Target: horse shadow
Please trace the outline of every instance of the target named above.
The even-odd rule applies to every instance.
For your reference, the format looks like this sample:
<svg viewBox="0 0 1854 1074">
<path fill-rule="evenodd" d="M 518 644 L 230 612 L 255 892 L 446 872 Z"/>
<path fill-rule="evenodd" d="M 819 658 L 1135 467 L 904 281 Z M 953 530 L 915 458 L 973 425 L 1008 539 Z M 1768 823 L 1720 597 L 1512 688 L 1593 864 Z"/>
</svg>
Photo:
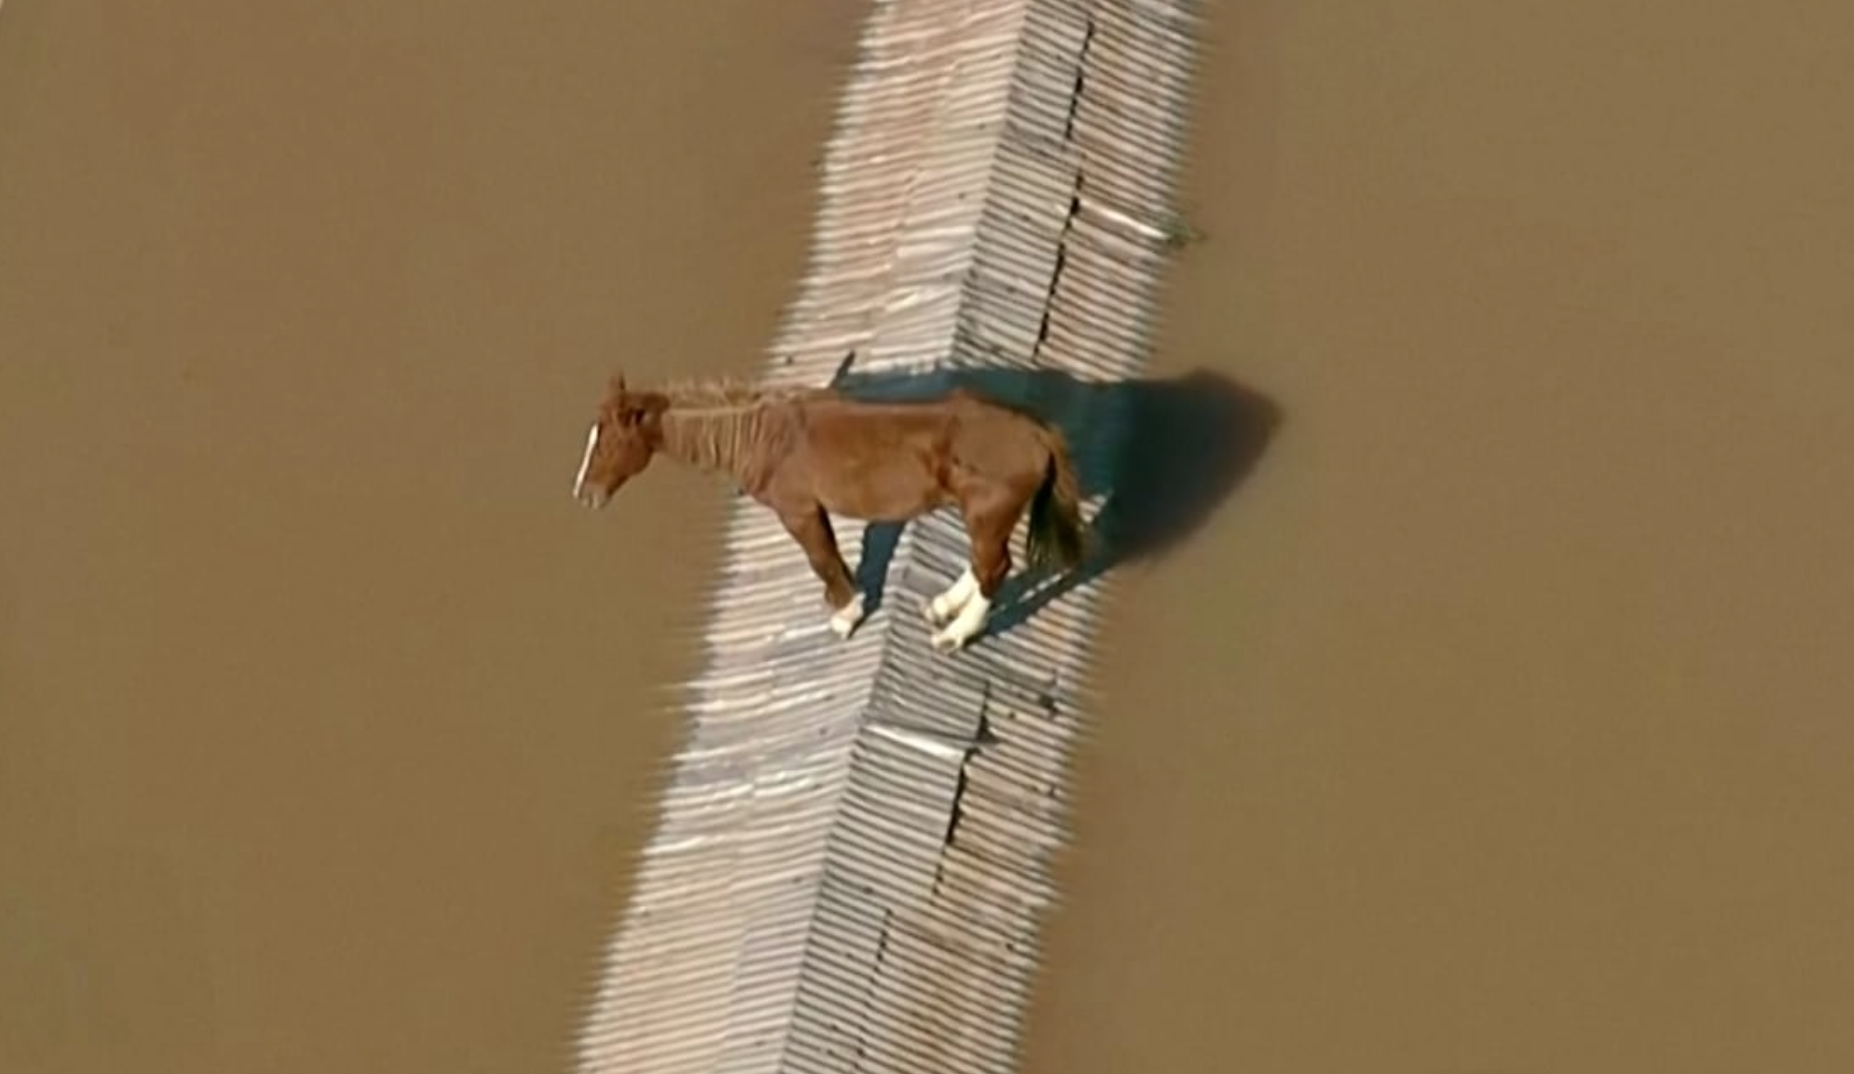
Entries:
<svg viewBox="0 0 1854 1074">
<path fill-rule="evenodd" d="M 937 398 L 959 387 L 1030 413 L 1059 429 L 1067 440 L 1085 499 L 1104 498 L 1089 527 L 1087 556 L 1078 568 L 1052 580 L 1014 569 L 985 633 L 1002 635 L 1066 593 L 1124 564 L 1161 558 L 1199 530 L 1253 472 L 1285 419 L 1281 407 L 1266 395 L 1214 371 L 1202 368 L 1175 378 L 1089 381 L 1059 371 L 957 368 L 907 373 L 860 373 L 842 369 L 830 386 L 851 398 L 891 401 Z M 889 568 L 905 523 L 873 523 L 865 531 L 856 580 L 873 609 L 881 605 Z"/>
</svg>

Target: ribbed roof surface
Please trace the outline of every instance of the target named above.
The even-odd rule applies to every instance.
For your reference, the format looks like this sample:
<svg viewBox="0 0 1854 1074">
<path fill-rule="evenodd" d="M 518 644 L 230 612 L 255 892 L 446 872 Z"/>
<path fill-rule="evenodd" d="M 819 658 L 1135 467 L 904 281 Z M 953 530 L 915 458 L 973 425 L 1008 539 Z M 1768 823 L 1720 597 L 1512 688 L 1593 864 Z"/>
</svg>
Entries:
<svg viewBox="0 0 1854 1074">
<path fill-rule="evenodd" d="M 918 607 L 963 570 L 966 546 L 959 520 L 943 513 L 906 527 L 894 549 L 884 602 L 847 643 L 829 634 L 818 581 L 771 512 L 744 500 L 732 509 L 706 640 L 705 668 L 686 691 L 686 734 L 578 1039 L 578 1071 L 658 1074 L 881 1071 L 957 1074 L 1013 1068 L 1043 907 L 1054 897 L 1047 862 L 1061 840 L 1068 759 L 1082 732 L 1078 701 L 1099 591 L 1086 584 L 954 657 L 934 654 Z M 846 364 L 855 375 L 947 369 L 1052 370 L 1107 381 L 1141 372 L 1154 281 L 1168 238 L 1170 179 L 1181 148 L 1192 29 L 1185 5 L 1159 0 L 888 0 L 873 5 L 825 161 L 810 272 L 771 352 L 767 382 L 825 384 Z M 1072 412 L 1106 394 L 1075 393 L 1042 406 L 1070 409 L 1062 424 L 1098 431 L 1077 453 L 1110 450 L 1115 414 Z M 838 519 L 838 536 L 851 563 L 862 554 L 862 526 Z"/>
</svg>

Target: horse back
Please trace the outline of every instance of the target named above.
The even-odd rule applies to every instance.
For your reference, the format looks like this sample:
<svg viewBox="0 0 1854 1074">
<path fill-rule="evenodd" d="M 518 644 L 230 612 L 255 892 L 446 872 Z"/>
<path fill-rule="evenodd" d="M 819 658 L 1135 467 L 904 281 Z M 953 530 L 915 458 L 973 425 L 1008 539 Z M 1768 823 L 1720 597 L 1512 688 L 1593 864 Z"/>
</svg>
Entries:
<svg viewBox="0 0 1854 1074">
<path fill-rule="evenodd" d="M 930 451 L 935 471 L 963 471 L 972 476 L 1012 479 L 1033 472 L 1039 479 L 1047 460 L 1047 442 L 1042 423 L 1033 415 L 961 385 L 934 399 L 885 403 L 848 402 L 858 423 L 864 426 L 874 450 L 886 450 L 905 443 L 913 452 Z"/>
</svg>

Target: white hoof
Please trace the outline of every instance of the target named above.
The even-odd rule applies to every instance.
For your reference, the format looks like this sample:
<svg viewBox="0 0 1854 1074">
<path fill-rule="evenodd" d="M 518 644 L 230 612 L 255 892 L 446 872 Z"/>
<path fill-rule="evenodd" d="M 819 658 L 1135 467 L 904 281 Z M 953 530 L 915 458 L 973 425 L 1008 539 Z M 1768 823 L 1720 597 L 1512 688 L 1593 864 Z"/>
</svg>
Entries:
<svg viewBox="0 0 1854 1074">
<path fill-rule="evenodd" d="M 937 627 L 945 626 L 966 607 L 978 591 L 977 580 L 969 566 L 948 589 L 931 600 L 924 611 L 929 623 Z"/>
<path fill-rule="evenodd" d="M 952 622 L 931 637 L 931 645 L 937 652 L 950 653 L 959 650 L 982 632 L 988 619 L 990 601 L 975 591 L 965 602 Z"/>
<path fill-rule="evenodd" d="M 841 639 L 848 639 L 865 616 L 865 599 L 863 594 L 858 592 L 847 605 L 833 613 L 829 620 L 829 626 L 832 632 Z"/>
</svg>

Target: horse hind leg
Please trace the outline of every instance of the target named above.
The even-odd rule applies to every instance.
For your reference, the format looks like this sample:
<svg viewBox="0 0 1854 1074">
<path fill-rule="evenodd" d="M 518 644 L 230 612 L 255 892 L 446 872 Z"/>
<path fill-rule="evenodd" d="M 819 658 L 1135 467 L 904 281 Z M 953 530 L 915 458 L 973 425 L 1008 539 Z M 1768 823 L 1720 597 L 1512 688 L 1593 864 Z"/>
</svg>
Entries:
<svg viewBox="0 0 1854 1074">
<path fill-rule="evenodd" d="M 960 649 L 985 629 L 991 608 L 1011 567 L 1009 538 L 1017 516 L 1017 511 L 999 511 L 983 514 L 974 513 L 967 521 L 972 548 L 972 564 L 945 596 L 962 596 L 951 619 L 931 639 L 931 645 L 937 651 L 949 653 Z"/>
<path fill-rule="evenodd" d="M 936 627 L 942 627 L 949 623 L 978 592 L 978 578 L 969 564 L 959 577 L 943 592 L 933 597 L 925 606 L 925 614 L 929 623 Z"/>
</svg>

